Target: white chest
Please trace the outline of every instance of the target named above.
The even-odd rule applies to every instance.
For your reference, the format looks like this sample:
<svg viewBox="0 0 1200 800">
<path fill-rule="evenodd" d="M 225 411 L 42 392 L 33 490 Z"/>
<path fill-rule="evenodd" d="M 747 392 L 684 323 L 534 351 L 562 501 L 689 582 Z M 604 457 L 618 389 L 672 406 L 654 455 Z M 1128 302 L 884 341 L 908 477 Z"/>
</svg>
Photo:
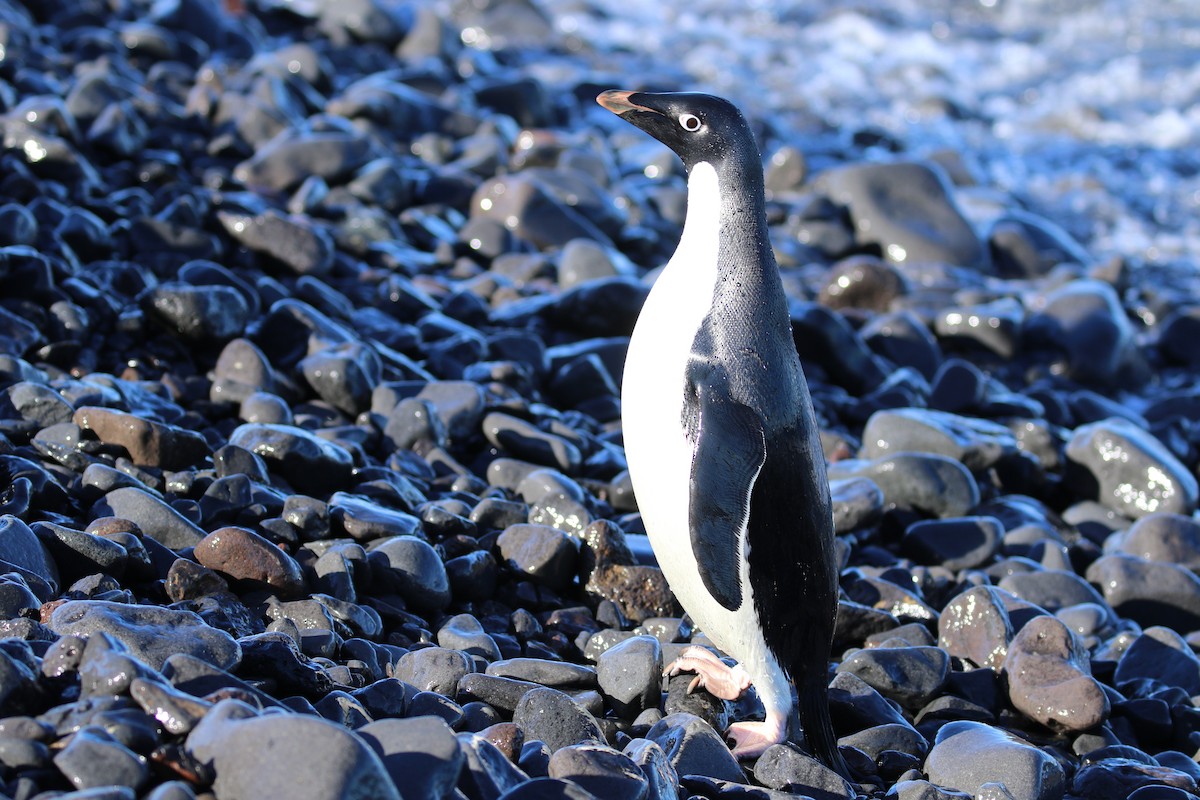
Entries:
<svg viewBox="0 0 1200 800">
<path fill-rule="evenodd" d="M 660 274 L 642 310 L 631 339 L 624 372 L 622 398 L 624 440 L 631 477 L 640 510 L 661 568 L 685 607 L 689 606 L 689 585 L 698 584 L 688 530 L 689 486 L 693 449 L 685 434 L 682 416 L 686 369 L 696 334 L 711 307 L 716 284 L 720 221 L 720 201 L 717 174 L 707 163 L 694 166 L 689 177 L 688 209 L 684 230 L 676 252 Z"/>
</svg>

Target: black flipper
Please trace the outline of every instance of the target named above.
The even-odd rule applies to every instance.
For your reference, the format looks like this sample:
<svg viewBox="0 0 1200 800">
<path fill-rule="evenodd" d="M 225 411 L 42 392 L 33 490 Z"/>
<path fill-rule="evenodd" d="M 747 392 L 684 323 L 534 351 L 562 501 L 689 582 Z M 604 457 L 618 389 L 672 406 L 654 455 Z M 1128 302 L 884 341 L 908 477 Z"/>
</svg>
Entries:
<svg viewBox="0 0 1200 800">
<path fill-rule="evenodd" d="M 763 424 L 757 413 L 730 397 L 722 380 L 701 380 L 694 383 L 696 417 L 692 430 L 695 442 L 691 476 L 689 518 L 692 547 L 704 586 L 722 606 L 730 610 L 740 607 L 743 597 L 740 574 L 739 538 L 749 518 L 751 497 L 756 479 L 766 459 L 766 445 Z"/>
</svg>

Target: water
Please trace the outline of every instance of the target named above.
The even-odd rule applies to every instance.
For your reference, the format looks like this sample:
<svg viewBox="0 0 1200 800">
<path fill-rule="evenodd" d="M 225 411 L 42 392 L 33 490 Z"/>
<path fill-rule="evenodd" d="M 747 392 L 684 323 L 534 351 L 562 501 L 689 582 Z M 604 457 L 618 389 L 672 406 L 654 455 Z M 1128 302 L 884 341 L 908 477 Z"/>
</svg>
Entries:
<svg viewBox="0 0 1200 800">
<path fill-rule="evenodd" d="M 942 148 L 954 149 L 978 174 L 980 187 L 962 195 L 982 223 L 988 202 L 972 203 L 972 196 L 1022 205 L 1063 225 L 1098 259 L 1120 256 L 1131 262 L 1200 265 L 1200 1 L 1179 0 L 870 0 L 835 5 L 817 0 L 692 0 L 668 3 L 595 0 L 586 8 L 577 0 L 546 0 L 559 28 L 623 52 L 605 61 L 612 70 L 642 76 L 647 66 L 686 72 L 685 87 L 725 94 L 755 115 L 775 120 L 802 147 L 821 132 L 876 131 L 900 144 L 903 157 L 920 157 Z M 855 157 L 897 157 L 878 149 Z"/>
</svg>

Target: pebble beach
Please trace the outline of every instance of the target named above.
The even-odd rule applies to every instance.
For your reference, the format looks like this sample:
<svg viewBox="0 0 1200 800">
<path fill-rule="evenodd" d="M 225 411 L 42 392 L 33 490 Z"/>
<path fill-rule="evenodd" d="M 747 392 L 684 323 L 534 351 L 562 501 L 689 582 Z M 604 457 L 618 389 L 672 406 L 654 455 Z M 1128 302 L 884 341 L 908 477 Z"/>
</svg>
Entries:
<svg viewBox="0 0 1200 800">
<path fill-rule="evenodd" d="M 0 0 L 0 798 L 11 800 L 365 799 L 544 800 L 852 800 L 1195 800 L 1200 797 L 1200 391 L 1200 159 L 1200 13 L 1187 2 L 984 0 L 853 4 L 701 2 L 628 8 L 614 0 L 485 0 L 436 4 L 387 0 Z M 719 92 L 745 109 L 763 152 L 772 238 L 829 465 L 842 588 L 829 678 L 833 723 L 853 784 L 812 758 L 800 731 L 754 760 L 737 762 L 721 736 L 728 724 L 762 715 L 754 695 L 726 702 L 661 671 L 688 644 L 708 644 L 675 601 L 648 547 L 625 466 L 619 388 L 629 335 L 658 268 L 675 249 L 686 208 L 685 174 L 672 152 L 594 104 L 607 88 Z"/>
</svg>

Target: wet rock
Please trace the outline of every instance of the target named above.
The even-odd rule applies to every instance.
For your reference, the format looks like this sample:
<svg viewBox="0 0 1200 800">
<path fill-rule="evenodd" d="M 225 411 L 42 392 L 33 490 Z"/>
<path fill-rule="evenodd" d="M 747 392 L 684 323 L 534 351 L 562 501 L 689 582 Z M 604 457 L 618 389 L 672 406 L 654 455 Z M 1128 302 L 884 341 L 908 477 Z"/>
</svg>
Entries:
<svg viewBox="0 0 1200 800">
<path fill-rule="evenodd" d="M 1071 376 L 1082 382 L 1109 383 L 1116 379 L 1120 370 L 1136 358 L 1133 327 L 1121 306 L 1120 299 L 1112 286 L 1094 279 L 1082 279 L 1069 282 L 1049 292 L 1044 299 L 1044 306 L 1028 318 L 1025 328 L 1026 339 L 1061 349 L 1066 354 Z"/>
<path fill-rule="evenodd" d="M 531 423 L 500 412 L 491 412 L 482 421 L 484 435 L 496 446 L 511 453 L 515 457 L 554 467 L 565 472 L 577 471 L 582 458 L 578 448 L 563 437 L 540 430 Z"/>
<path fill-rule="evenodd" d="M 488 662 L 499 660 L 501 656 L 499 648 L 495 640 L 484 629 L 479 620 L 469 614 L 458 614 L 447 619 L 437 633 L 437 642 L 442 647 L 457 650 L 486 659 Z"/>
<path fill-rule="evenodd" d="M 400 795 L 376 753 L 359 738 L 341 726 L 323 719 L 303 714 L 273 714 L 258 716 L 252 708 L 235 700 L 225 700 L 216 705 L 187 737 L 186 750 L 200 762 L 211 766 L 216 776 L 212 789 L 223 798 L 249 798 L 290 792 L 299 784 L 317 796 L 387 800 L 399 800 Z"/>
<path fill-rule="evenodd" d="M 1092 676 L 1087 652 L 1082 643 L 1061 621 L 1049 616 L 1038 616 L 1023 626 L 1010 643 L 1003 665 L 1003 672 L 1007 675 L 1010 700 L 1017 709 L 1035 722 L 1055 730 L 1081 731 L 1091 729 L 1105 721 L 1109 712 L 1109 700 L 1102 687 Z"/>
<path fill-rule="evenodd" d="M 886 697 L 914 711 L 925 705 L 940 693 L 950 671 L 950 657 L 947 652 L 937 647 L 880 647 L 860 650 L 845 658 L 836 671 L 852 673 Z"/>
<path fill-rule="evenodd" d="M 434 717 L 425 716 L 406 719 L 380 719 L 359 728 L 356 732 L 376 753 L 402 796 L 441 796 L 452 791 L 465 760 L 452 731 L 443 721 Z"/>
<path fill-rule="evenodd" d="M 1024 573 L 1015 573 L 1002 578 L 998 583 L 999 588 L 1011 593 L 1017 597 L 1053 612 L 1063 608 L 1088 603 L 1104 606 L 1104 601 L 1100 594 L 1083 579 L 1070 570 L 1042 569 Z"/>
<path fill-rule="evenodd" d="M 903 551 L 919 563 L 926 564 L 938 564 L 950 570 L 971 569 L 983 566 L 990 562 L 998 551 L 1003 528 L 999 520 L 992 517 L 961 517 L 941 520 L 916 522 L 906 528 L 902 542 Z"/>
<path fill-rule="evenodd" d="M 1128 517 L 1140 518 L 1156 512 L 1190 514 L 1196 507 L 1200 491 L 1195 478 L 1163 444 L 1151 434 L 1120 418 L 1111 418 L 1078 427 L 1067 446 L 1067 458 L 1086 473 L 1078 478 L 1088 482 L 1088 489 L 1094 487 L 1094 497 L 1107 506 Z"/>
<path fill-rule="evenodd" d="M 400 658 L 395 667 L 395 676 L 422 691 L 431 691 L 446 695 L 454 695 L 463 676 L 475 669 L 468 655 L 460 651 L 437 647 L 426 647 L 406 653 Z"/>
<path fill-rule="evenodd" d="M 499 797 L 511 790 L 517 789 L 528 781 L 528 776 L 508 759 L 495 745 L 479 734 L 461 733 L 457 736 L 461 750 L 465 756 L 464 768 L 459 778 L 458 784 L 469 797 Z"/>
<path fill-rule="evenodd" d="M 284 479 L 298 490 L 313 495 L 327 495 L 335 488 L 344 485 L 349 479 L 352 462 L 351 456 L 344 448 L 316 436 L 310 432 L 294 426 L 255 423 L 240 425 L 231 433 L 228 442 L 261 456 L 273 470 L 277 469 Z"/>
<path fill-rule="evenodd" d="M 74 634 L 84 636 L 97 632 L 107 633 L 128 648 L 131 655 L 155 669 L 160 669 L 170 656 L 178 653 L 191 655 L 223 669 L 236 665 L 240 659 L 240 649 L 229 634 L 206 625 L 199 616 L 191 612 L 145 605 L 137 605 L 91 600 L 76 600 L 61 604 L 50 614 L 49 627 L 60 635 Z"/>
<path fill-rule="evenodd" d="M 938 785 L 975 795 L 986 783 L 1003 783 L 1013 795 L 1038 800 L 1055 800 L 1061 797 L 1066 787 L 1066 778 L 1062 768 L 1052 756 L 1004 731 L 981 723 L 964 721 L 949 723 L 941 728 L 924 765 L 930 781 Z"/>
<path fill-rule="evenodd" d="M 890 265 L 871 256 L 855 256 L 840 261 L 833 265 L 827 273 L 818 297 L 822 304 L 834 309 L 857 308 L 883 312 L 888 311 L 894 299 L 908 292 L 904 277 Z"/>
<path fill-rule="evenodd" d="M 1153 626 L 1148 628 L 1130 644 L 1120 656 L 1113 679 L 1117 685 L 1139 680 L 1151 680 L 1160 682 L 1165 685 L 1179 687 L 1190 695 L 1200 693 L 1200 661 L 1179 635 L 1170 629 L 1159 626 Z"/>
<path fill-rule="evenodd" d="M 846 780 L 814 758 L 800 752 L 785 743 L 770 746 L 760 757 L 754 765 L 754 776 L 761 783 L 771 789 L 784 790 L 827 800 L 838 798 L 851 798 L 855 796 L 853 788 Z"/>
<path fill-rule="evenodd" d="M 816 182 L 835 202 L 847 206 L 860 242 L 877 245 L 888 260 L 896 263 L 919 262 L 937 262 L 980 268 L 987 266 L 988 257 L 979 239 L 952 200 L 943 174 L 924 164 L 912 162 L 857 164 L 827 171 Z"/>
<path fill-rule="evenodd" d="M 148 316 L 155 318 L 170 330 L 189 340 L 200 342 L 227 341 L 241 334 L 250 320 L 251 309 L 242 294 L 233 287 L 220 285 L 194 286 L 180 282 L 168 282 L 153 288 L 140 298 L 141 306 Z"/>
<path fill-rule="evenodd" d="M 960 462 L 970 470 L 977 472 L 993 466 L 1007 453 L 1016 452 L 1016 442 L 1011 433 L 1000 424 L 930 409 L 907 408 L 879 411 L 870 416 L 862 435 L 864 444 L 859 454 L 860 458 L 873 459 L 893 453 L 908 451 L 939 454 Z"/>
<path fill-rule="evenodd" d="M 1162 624 L 1177 630 L 1190 631 L 1200 627 L 1200 580 L 1191 571 L 1170 563 L 1145 561 L 1126 555 L 1115 554 L 1101 557 L 1087 567 L 1086 576 L 1089 583 L 1099 587 L 1107 604 L 1120 616 L 1129 618 L 1143 625 Z"/>
<path fill-rule="evenodd" d="M 580 707 L 565 693 L 549 688 L 537 688 L 526 693 L 518 703 L 513 715 L 513 720 L 523 731 L 527 740 L 536 739 L 545 742 L 552 752 L 564 747 L 586 743 L 603 743 L 604 738 L 593 716 Z"/>
<path fill-rule="evenodd" d="M 938 645 L 950 654 L 966 660 L 978 667 L 986 667 L 999 671 L 1007 654 L 1007 650 L 1014 633 L 1004 599 L 999 590 L 986 586 L 977 586 L 948 601 L 939 618 L 938 631 Z"/>
<path fill-rule="evenodd" d="M 1105 541 L 1104 548 L 1106 553 L 1123 553 L 1145 560 L 1178 564 L 1194 571 L 1200 567 L 1200 523 L 1191 517 L 1167 512 L 1157 512 L 1140 518 L 1125 531 L 1115 534 Z"/>
<path fill-rule="evenodd" d="M 370 160 L 371 146 L 364 137 L 339 131 L 315 132 L 285 131 L 258 149 L 252 158 L 239 164 L 234 170 L 235 179 L 250 184 L 283 191 L 292 190 L 311 175 L 329 180 L 347 176 Z"/>
<path fill-rule="evenodd" d="M 1082 766 L 1075 774 L 1071 782 L 1071 793 L 1083 797 L 1112 798 L 1132 798 L 1134 792 L 1142 787 L 1170 787 L 1194 794 L 1197 790 L 1197 780 L 1187 773 L 1164 766 L 1140 763 L 1131 759 L 1117 757 L 1104 759 Z M 1172 796 L 1168 790 L 1160 795 L 1165 798 Z"/>
<path fill-rule="evenodd" d="M 254 532 L 244 528 L 230 526 L 215 530 L 195 545 L 195 558 L 200 564 L 237 581 L 245 581 L 271 588 L 284 597 L 299 596 L 307 586 L 299 564 L 285 552 Z"/>
<path fill-rule="evenodd" d="M 619 643 L 608 649 L 598 658 L 596 673 L 601 691 L 608 699 L 617 714 L 626 719 L 634 719 L 645 709 L 658 706 L 663 668 L 663 657 L 661 645 L 657 639 L 651 636 L 635 636 Z"/>
<path fill-rule="evenodd" d="M 207 443 L 200 435 L 174 426 L 153 422 L 134 415 L 108 409 L 84 406 L 75 411 L 73 420 L 80 428 L 90 431 L 103 442 L 124 447 L 136 464 L 169 469 L 182 469 L 204 459 L 210 453 Z"/>
<path fill-rule="evenodd" d="M 648 781 L 636 764 L 625 754 L 601 744 L 583 744 L 559 748 L 550 758 L 548 774 L 552 778 L 558 778 L 576 784 L 597 797 L 634 800 L 645 797 L 648 787 Z"/>
<path fill-rule="evenodd" d="M 700 775 L 741 784 L 747 782 L 736 760 L 718 733 L 707 723 L 695 715 L 684 713 L 677 713 L 666 716 L 650 728 L 645 738 L 660 746 L 666 755 L 670 764 L 679 775 Z"/>
<path fill-rule="evenodd" d="M 54 765 L 78 791 L 108 786 L 126 786 L 132 789 L 140 789 L 150 775 L 146 760 L 121 744 L 102 728 L 95 726 L 86 726 L 75 732 L 64 747 L 54 758 Z"/>
<path fill-rule="evenodd" d="M 508 567 L 559 592 L 567 587 L 574 577 L 578 555 L 578 548 L 574 541 L 563 532 L 544 525 L 514 525 L 506 529 L 497 540 L 500 556 Z"/>
<path fill-rule="evenodd" d="M 337 409 L 352 416 L 370 407 L 371 392 L 381 379 L 382 364 L 375 351 L 359 343 L 345 343 L 314 353 L 301 361 L 299 367 L 308 383 L 321 398 Z"/>
<path fill-rule="evenodd" d="M 432 546 L 420 539 L 410 536 L 395 536 L 380 545 L 371 552 L 370 560 L 384 569 L 396 584 L 400 593 L 414 608 L 432 611 L 439 611 L 445 608 L 450 600 L 449 580 L 443 562 Z"/>
<path fill-rule="evenodd" d="M 877 485 L 884 495 L 885 503 L 891 506 L 918 511 L 937 517 L 953 517 L 966 515 L 979 501 L 979 488 L 971 473 L 960 463 L 944 456 L 919 453 L 898 453 L 869 461 L 847 460 L 834 463 L 829 468 L 830 479 L 867 478 Z"/>
<path fill-rule="evenodd" d="M 14 567 L 49 586 L 57 586 L 59 578 L 57 566 L 36 534 L 20 518 L 6 514 L 0 516 L 0 561 L 4 562 L 6 571 Z"/>
<path fill-rule="evenodd" d="M 165 547 L 176 550 L 195 546 L 205 535 L 204 531 L 162 500 L 142 489 L 131 485 L 112 490 L 94 504 L 91 512 L 94 517 L 115 517 L 128 520 L 136 524 L 143 534 Z"/>
</svg>

